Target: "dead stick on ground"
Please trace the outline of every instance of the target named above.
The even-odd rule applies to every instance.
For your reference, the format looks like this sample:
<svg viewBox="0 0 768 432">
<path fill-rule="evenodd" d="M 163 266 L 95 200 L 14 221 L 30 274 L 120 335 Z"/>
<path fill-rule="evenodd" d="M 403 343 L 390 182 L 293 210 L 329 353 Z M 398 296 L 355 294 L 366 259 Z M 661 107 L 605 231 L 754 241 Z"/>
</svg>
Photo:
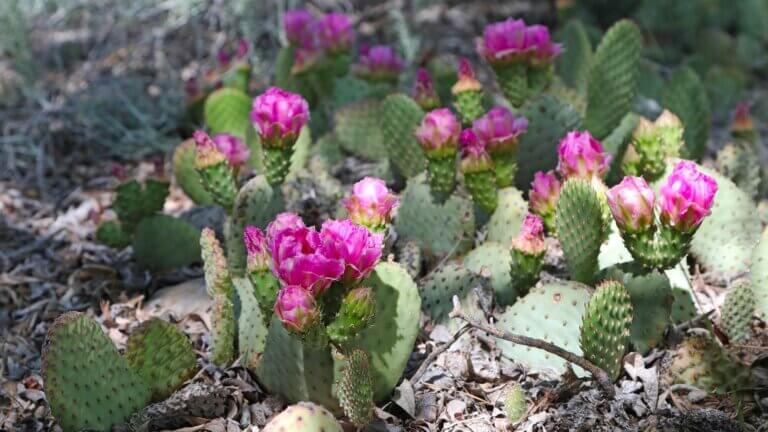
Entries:
<svg viewBox="0 0 768 432">
<path fill-rule="evenodd" d="M 573 364 L 577 365 L 591 373 L 607 397 L 613 398 L 615 394 L 613 383 L 609 375 L 603 370 L 588 360 L 584 358 L 548 342 L 542 340 L 520 335 L 513 334 L 499 329 L 493 326 L 474 320 L 463 313 L 457 296 L 453 296 L 453 309 L 450 315 L 453 318 L 458 318 L 466 322 L 471 326 L 488 333 L 498 338 L 506 340 L 518 344 L 538 348 L 558 356 Z"/>
</svg>

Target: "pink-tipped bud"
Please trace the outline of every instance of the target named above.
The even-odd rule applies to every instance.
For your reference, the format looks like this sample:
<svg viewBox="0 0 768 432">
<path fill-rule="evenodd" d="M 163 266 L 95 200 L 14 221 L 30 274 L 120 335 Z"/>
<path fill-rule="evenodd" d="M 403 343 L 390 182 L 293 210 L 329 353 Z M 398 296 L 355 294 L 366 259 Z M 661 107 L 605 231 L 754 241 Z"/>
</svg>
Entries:
<svg viewBox="0 0 768 432">
<path fill-rule="evenodd" d="M 435 89 L 432 78 L 427 70 L 423 68 L 419 68 L 416 73 L 416 78 L 412 92 L 412 97 L 426 112 L 434 109 L 440 105 L 440 101 Z"/>
<path fill-rule="evenodd" d="M 330 13 L 323 16 L 318 23 L 317 30 L 320 47 L 328 51 L 335 53 L 348 52 L 354 40 L 354 31 L 350 20 L 348 16 L 340 13 Z"/>
<path fill-rule="evenodd" d="M 245 39 L 238 39 L 235 54 L 235 58 L 238 60 L 242 60 L 246 58 L 250 50 L 250 43 Z"/>
<path fill-rule="evenodd" d="M 474 121 L 472 128 L 479 139 L 487 144 L 487 148 L 491 154 L 515 149 L 517 145 L 519 137 L 527 130 L 528 122 L 526 118 L 521 116 L 517 118 L 509 109 L 499 106 L 491 109 L 483 116 Z"/>
<path fill-rule="evenodd" d="M 351 196 L 344 200 L 344 205 L 346 208 L 349 218 L 354 222 L 372 229 L 377 229 L 382 227 L 391 222 L 399 201 L 397 197 L 389 191 L 384 181 L 377 178 L 365 177 L 354 185 Z"/>
<path fill-rule="evenodd" d="M 454 153 L 458 147 L 458 140 L 461 129 L 461 124 L 449 109 L 444 108 L 431 111 L 425 115 L 421 123 L 415 130 L 415 136 L 429 156 L 430 152 L 450 153 Z"/>
<path fill-rule="evenodd" d="M 462 131 L 459 138 L 461 150 L 461 170 L 465 173 L 489 170 L 493 168 L 493 163 L 487 151 L 485 142 L 479 140 L 474 131 L 468 128 Z"/>
<path fill-rule="evenodd" d="M 247 269 L 249 273 L 268 270 L 271 258 L 268 249 L 266 237 L 261 229 L 253 226 L 247 226 L 244 231 L 244 239 L 247 256 Z"/>
<path fill-rule="evenodd" d="M 686 233 L 693 232 L 710 213 L 718 187 L 716 181 L 711 177 L 701 172 L 695 163 L 688 161 L 681 161 L 675 167 L 672 173 L 661 187 L 658 201 L 661 223 L 681 232 Z"/>
<path fill-rule="evenodd" d="M 320 250 L 323 256 L 335 260 L 339 260 L 345 263 L 343 280 L 348 285 L 358 282 L 367 277 L 379 261 L 382 253 L 383 234 L 373 233 L 366 228 L 348 220 L 330 220 L 323 223 L 320 234 L 322 243 Z"/>
<path fill-rule="evenodd" d="M 251 114 L 251 120 L 255 125 L 262 139 L 262 144 L 266 147 L 291 147 L 299 135 L 301 129 L 308 121 L 310 116 L 308 103 L 301 95 L 287 91 L 277 87 L 272 87 L 254 99 Z"/>
<path fill-rule="evenodd" d="M 283 21 L 284 28 L 288 41 L 295 46 L 300 46 L 307 33 L 312 26 L 315 19 L 307 10 L 301 9 L 288 11 L 284 14 Z"/>
<path fill-rule="evenodd" d="M 196 152 L 195 167 L 198 169 L 203 169 L 207 167 L 215 165 L 223 161 L 228 161 L 224 154 L 220 151 L 209 135 L 204 130 L 198 130 L 193 133 L 193 138 L 196 144 Z"/>
<path fill-rule="evenodd" d="M 531 185 L 532 187 L 529 193 L 529 204 L 532 211 L 537 214 L 542 216 L 554 214 L 559 197 L 561 188 L 561 184 L 557 177 L 552 171 L 546 172 L 539 171 L 534 174 L 534 179 Z"/>
<path fill-rule="evenodd" d="M 744 134 L 753 132 L 755 128 L 753 120 L 750 114 L 749 102 L 744 101 L 737 103 L 734 113 L 733 119 L 731 125 L 731 132 L 735 134 Z"/>
<path fill-rule="evenodd" d="M 618 226 L 622 231 L 632 233 L 644 231 L 651 227 L 653 222 L 653 213 L 655 197 L 653 191 L 642 177 L 636 177 L 628 176 L 623 179 L 621 183 L 608 190 L 606 194 L 608 204 Z"/>
<path fill-rule="evenodd" d="M 512 247 L 516 250 L 520 251 L 528 255 L 540 255 L 547 249 L 544 240 L 544 227 L 542 218 L 537 215 L 529 214 L 524 219 L 519 235 L 512 240 Z"/>
<path fill-rule="evenodd" d="M 342 307 L 353 320 L 364 322 L 364 323 L 369 321 L 373 318 L 375 311 L 375 297 L 372 289 L 368 287 L 359 287 L 349 291 L 346 295 L 342 303 Z"/>
<path fill-rule="evenodd" d="M 561 141 L 559 146 L 558 153 L 559 159 L 558 170 L 564 178 L 579 178 L 587 180 L 591 180 L 594 178 L 602 179 L 608 169 L 611 156 L 605 153 L 601 144 L 597 139 L 593 138 L 589 132 L 571 131 Z"/>
<path fill-rule="evenodd" d="M 391 46 L 381 45 L 369 46 L 365 45 L 360 47 L 360 54 L 359 63 L 357 67 L 357 73 L 363 77 L 375 81 L 379 81 L 392 82 L 397 80 L 405 65 L 404 61 Z"/>
<path fill-rule="evenodd" d="M 241 167 L 247 163 L 250 157 L 250 150 L 241 139 L 233 135 L 227 134 L 218 134 L 213 137 L 213 141 L 217 148 L 226 158 L 234 169 Z"/>
<path fill-rule="evenodd" d="M 305 333 L 318 322 L 320 315 L 315 299 L 312 294 L 300 286 L 288 285 L 281 289 L 278 294 L 274 311 L 286 329 L 294 333 L 301 334 Z"/>
<path fill-rule="evenodd" d="M 468 91 L 478 91 L 482 89 L 482 84 L 476 79 L 474 70 L 469 59 L 465 58 L 461 58 L 458 68 L 458 79 L 452 88 L 452 92 L 454 95 Z"/>
</svg>

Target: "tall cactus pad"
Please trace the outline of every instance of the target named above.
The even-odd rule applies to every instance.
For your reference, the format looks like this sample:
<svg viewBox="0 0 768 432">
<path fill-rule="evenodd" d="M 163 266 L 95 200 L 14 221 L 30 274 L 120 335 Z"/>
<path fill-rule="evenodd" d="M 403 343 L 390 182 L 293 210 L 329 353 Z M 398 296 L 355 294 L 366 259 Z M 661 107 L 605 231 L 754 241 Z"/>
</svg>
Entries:
<svg viewBox="0 0 768 432">
<path fill-rule="evenodd" d="M 200 250 L 198 242 L 199 231 L 190 224 L 184 220 L 165 215 L 158 214 L 144 219 L 139 223 L 134 234 L 133 246 L 135 258 L 140 265 L 153 271 L 167 270 L 187 266 L 200 260 Z"/>
<path fill-rule="evenodd" d="M 468 298 L 472 292 L 473 288 L 485 282 L 482 276 L 457 264 L 447 264 L 436 269 L 422 280 L 419 288 L 422 301 L 422 308 L 432 319 L 435 323 L 450 324 L 448 316 L 452 309 L 452 298 L 456 296 L 463 300 Z"/>
<path fill-rule="evenodd" d="M 636 92 L 636 79 L 642 48 L 642 38 L 639 28 L 629 20 L 622 20 L 613 25 L 606 33 L 596 51 L 589 74 L 587 94 L 587 109 L 585 123 L 586 128 L 598 139 L 605 138 L 618 126 L 624 116 L 630 111 Z"/>
<path fill-rule="evenodd" d="M 607 237 L 609 231 L 604 223 L 602 205 L 596 192 L 590 184 L 582 180 L 568 180 L 563 187 L 557 204 L 556 215 L 556 227 L 558 235 L 566 260 L 568 268 L 574 280 L 586 283 L 592 282 L 598 269 L 598 258 L 601 245 Z"/>
<path fill-rule="evenodd" d="M 76 432 L 83 429 L 96 430 L 110 430 L 112 426 L 124 423 L 129 416 L 147 405 L 150 399 L 150 389 L 139 375 L 133 371 L 95 321 L 78 312 L 68 312 L 57 318 L 50 330 L 43 345 L 42 368 L 46 398 L 50 404 L 52 413 L 65 432 Z"/>
<path fill-rule="evenodd" d="M 755 310 L 757 315 L 762 319 L 768 321 L 768 228 L 763 233 L 758 244 L 755 248 L 752 254 L 752 261 L 750 269 L 750 277 L 755 296 Z"/>
<path fill-rule="evenodd" d="M 200 240 L 201 253 L 204 266 L 206 289 L 209 295 L 213 297 L 217 294 L 223 294 L 228 296 L 233 292 L 232 283 L 227 266 L 227 262 L 220 244 L 215 235 L 214 231 L 206 227 L 201 233 Z"/>
<path fill-rule="evenodd" d="M 557 72 L 565 84 L 570 87 L 582 91 L 586 90 L 588 77 L 593 55 L 590 41 L 584 25 L 579 20 L 572 20 L 563 28 L 562 39 L 565 47 L 569 47 L 557 58 L 555 63 Z"/>
<path fill-rule="evenodd" d="M 374 400 L 379 401 L 386 399 L 401 377 L 417 336 L 421 303 L 416 286 L 405 270 L 395 263 L 379 263 L 372 275 L 361 285 L 371 287 L 376 296 L 377 313 L 371 325 L 349 343 L 349 349 L 361 349 L 369 354 L 374 384 Z M 329 349 L 313 349 L 302 344 L 301 340 L 289 334 L 277 319 L 273 317 L 262 358 L 256 372 L 260 380 L 269 391 L 282 395 L 289 401 L 309 400 L 320 403 L 336 412 L 341 411 L 332 391 L 332 384 L 338 381 L 342 364 L 340 359 L 333 356 Z"/>
<path fill-rule="evenodd" d="M 494 212 L 498 204 L 498 190 L 495 175 L 492 170 L 484 170 L 486 171 L 468 172 L 464 173 L 464 182 L 471 195 L 474 202 L 484 211 L 490 214 Z"/>
<path fill-rule="evenodd" d="M 188 338 L 175 326 L 165 321 L 155 318 L 141 324 L 130 336 L 128 340 L 125 355 L 130 367 L 143 378 L 151 390 L 153 401 L 164 400 L 195 374 L 197 368 L 195 354 Z"/>
<path fill-rule="evenodd" d="M 431 194 L 433 198 L 437 203 L 442 204 L 449 198 L 455 189 L 456 181 L 456 155 L 444 157 L 427 157 L 427 176 Z"/>
<path fill-rule="evenodd" d="M 529 95 L 528 68 L 526 64 L 522 62 L 516 63 L 500 65 L 493 68 L 498 83 L 504 96 L 511 105 L 515 107 L 521 107 Z"/>
<path fill-rule="evenodd" d="M 518 234 L 528 210 L 528 205 L 522 196 L 521 192 L 514 188 L 503 188 L 498 191 L 498 204 L 496 209 L 490 218 L 487 224 L 487 233 L 486 240 L 509 246 L 513 240 Z"/>
<path fill-rule="evenodd" d="M 402 195 L 397 217 L 395 222 L 398 235 L 405 239 L 417 242 L 426 254 L 432 257 L 441 257 L 451 253 L 460 254 L 471 249 L 474 238 L 475 224 L 472 202 L 456 194 L 452 195 L 444 204 L 437 204 L 433 202 L 430 190 L 423 175 L 416 178 L 410 179 L 407 186 Z"/>
<path fill-rule="evenodd" d="M 664 90 L 663 97 L 663 105 L 679 117 L 684 126 L 684 137 L 685 145 L 682 156 L 690 159 L 699 159 L 705 154 L 710 128 L 710 103 L 707 96 L 706 90 L 697 74 L 690 67 L 684 67 L 674 73 Z"/>
<path fill-rule="evenodd" d="M 422 149 L 414 135 L 414 131 L 424 115 L 423 111 L 414 100 L 403 94 L 394 94 L 386 97 L 381 104 L 379 117 L 385 145 L 389 153 L 389 158 L 405 177 L 409 178 L 415 176 L 424 170 L 426 161 Z"/>
<path fill-rule="evenodd" d="M 752 144 L 744 142 L 739 142 L 738 144 L 730 143 L 720 150 L 717 155 L 717 170 L 731 180 L 753 199 L 758 198 L 762 180 L 760 159 L 758 150 Z"/>
<path fill-rule="evenodd" d="M 199 174 L 195 169 L 196 145 L 194 140 L 190 139 L 181 143 L 175 150 L 173 156 L 173 172 L 175 180 L 184 193 L 198 205 L 208 205 L 213 204 L 213 199 L 201 183 L 201 179 Z"/>
<path fill-rule="evenodd" d="M 168 195 L 169 184 L 166 182 L 149 179 L 142 185 L 135 180 L 124 183 L 117 187 L 115 200 L 112 205 L 112 207 L 127 232 L 132 233 L 137 225 L 142 219 L 153 215 L 162 211 L 165 200 Z"/>
<path fill-rule="evenodd" d="M 530 121 L 526 133 L 521 136 L 516 156 L 517 160 L 517 171 L 515 181 L 517 188 L 521 190 L 529 190 L 535 173 L 539 171 L 547 171 L 556 167 L 558 160 L 557 151 L 559 142 L 569 131 L 580 129 L 582 122 L 581 117 L 574 107 L 566 101 L 551 95 L 545 94 L 528 103 L 523 109 L 523 115 Z"/>
<path fill-rule="evenodd" d="M 216 293 L 213 299 L 213 305 L 211 313 L 211 339 L 212 349 L 211 360 L 215 365 L 223 366 L 235 359 L 235 349 L 236 327 L 235 321 L 234 306 L 230 298 L 226 295 L 221 293 Z"/>
<path fill-rule="evenodd" d="M 755 311 L 755 295 L 752 289 L 751 284 L 747 281 L 740 281 L 735 284 L 728 292 L 721 310 L 720 328 L 725 332 L 731 342 L 737 342 L 743 339 L 747 336 L 752 318 Z"/>
<path fill-rule="evenodd" d="M 322 406 L 307 402 L 303 402 L 296 405 L 290 406 L 281 413 L 275 417 L 264 427 L 263 432 L 343 432 L 342 428 L 338 421 L 334 418 L 333 414 Z"/>
<path fill-rule="evenodd" d="M 499 317 L 498 326 L 503 329 L 512 333 L 542 339 L 547 341 L 578 355 L 582 353 L 578 343 L 581 322 L 590 297 L 590 291 L 587 286 L 574 282 L 555 282 L 536 287 L 510 307 Z M 498 345 L 504 356 L 527 367 L 532 372 L 546 371 L 559 374 L 565 371 L 566 362 L 559 357 L 539 349 L 516 344 L 503 340 L 498 340 Z M 577 372 L 584 374 L 578 367 Z"/>
<path fill-rule="evenodd" d="M 259 358 L 264 348 L 268 331 L 269 320 L 264 318 L 262 305 L 257 301 L 254 288 L 246 278 L 234 278 L 233 283 L 235 290 L 234 304 L 237 327 L 237 337 L 239 353 L 242 357 L 244 365 L 248 368 L 253 369 L 257 367 Z"/>
<path fill-rule="evenodd" d="M 607 281 L 600 285 L 590 299 L 582 323 L 580 338 L 580 345 L 585 357 L 599 367 L 606 371 L 614 380 L 618 378 L 621 368 L 621 363 L 629 341 L 631 324 L 633 319 L 632 305 L 628 291 L 621 283 L 614 281 Z"/>
<path fill-rule="evenodd" d="M 360 157 L 371 160 L 377 160 L 388 157 L 389 153 L 384 143 L 384 138 L 379 123 L 379 103 L 374 101 L 366 100 L 347 106 L 336 112 L 335 117 L 335 133 L 343 149 L 348 152 Z"/>
<path fill-rule="evenodd" d="M 337 384 L 337 397 L 344 412 L 351 422 L 358 426 L 366 426 L 373 418 L 374 403 L 373 398 L 373 378 L 371 374 L 370 363 L 368 356 L 363 350 L 353 350 L 346 357 L 345 363 L 342 367 L 340 379 Z"/>
<path fill-rule="evenodd" d="M 511 261 L 511 257 L 509 247 L 499 243 L 491 241 L 487 241 L 480 246 L 474 249 L 464 257 L 462 265 L 473 272 L 479 274 L 488 274 L 490 278 L 490 282 L 495 294 L 495 300 L 497 304 L 503 307 L 513 304 L 520 294 L 513 285 L 510 273 Z"/>
<path fill-rule="evenodd" d="M 232 88 L 222 88 L 210 94 L 206 100 L 204 109 L 205 121 L 211 134 L 227 133 L 237 136 L 241 138 L 245 138 L 248 128 L 251 128 L 250 115 L 252 102 L 250 97 L 245 93 L 239 90 Z"/>
</svg>

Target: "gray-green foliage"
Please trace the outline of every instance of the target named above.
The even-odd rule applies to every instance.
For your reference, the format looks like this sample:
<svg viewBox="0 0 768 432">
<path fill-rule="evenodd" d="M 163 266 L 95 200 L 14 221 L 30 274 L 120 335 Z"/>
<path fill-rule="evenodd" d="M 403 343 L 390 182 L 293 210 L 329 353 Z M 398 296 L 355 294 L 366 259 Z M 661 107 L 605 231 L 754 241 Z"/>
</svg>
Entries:
<svg viewBox="0 0 768 432">
<path fill-rule="evenodd" d="M 756 314 L 764 320 L 768 319 L 768 230 L 765 230 L 762 234 L 759 242 L 752 252 L 750 270 L 750 278 L 755 295 L 756 305 Z"/>
</svg>

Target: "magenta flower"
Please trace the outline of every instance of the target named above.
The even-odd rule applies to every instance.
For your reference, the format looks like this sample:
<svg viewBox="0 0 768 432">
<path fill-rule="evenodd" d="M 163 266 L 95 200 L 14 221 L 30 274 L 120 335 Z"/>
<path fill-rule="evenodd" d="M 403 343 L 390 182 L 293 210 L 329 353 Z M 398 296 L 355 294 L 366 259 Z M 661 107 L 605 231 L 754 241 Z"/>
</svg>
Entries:
<svg viewBox="0 0 768 432">
<path fill-rule="evenodd" d="M 255 98 L 253 102 L 253 108 L 251 112 L 251 120 L 256 126 L 265 146 L 291 146 L 298 137 L 301 129 L 308 121 L 310 116 L 308 103 L 301 95 L 287 91 L 277 87 L 271 87 L 265 92 Z"/>
<path fill-rule="evenodd" d="M 479 139 L 473 129 L 467 128 L 462 131 L 459 137 L 460 147 L 461 147 L 462 157 L 479 157 L 482 155 L 487 155 L 486 144 L 485 142 Z"/>
<path fill-rule="evenodd" d="M 646 181 L 641 177 L 625 176 L 621 183 L 608 190 L 606 194 L 608 204 L 618 226 L 623 231 L 633 233 L 647 230 L 653 224 L 653 211 L 655 198 L 653 190 L 649 187 Z"/>
<path fill-rule="evenodd" d="M 552 171 L 546 172 L 539 171 L 535 173 L 531 191 L 529 193 L 529 202 L 531 210 L 537 214 L 542 215 L 554 214 L 559 197 L 561 188 L 561 184 L 556 176 Z"/>
<path fill-rule="evenodd" d="M 478 41 L 477 48 L 478 53 L 490 63 L 513 61 L 523 59 L 528 53 L 531 47 L 527 39 L 527 28 L 524 21 L 510 18 L 504 21 L 491 24 L 485 27 L 482 39 Z"/>
<path fill-rule="evenodd" d="M 412 92 L 412 98 L 425 110 L 431 110 L 436 108 L 440 105 L 440 101 L 435 89 L 432 78 L 427 70 L 423 68 L 419 68 L 416 73 L 416 78 Z"/>
<path fill-rule="evenodd" d="M 542 218 L 539 215 L 529 214 L 524 219 L 519 235 L 512 240 L 512 247 L 517 250 L 529 255 L 538 255 L 542 253 L 546 250 L 546 246 L 544 242 L 544 227 Z"/>
<path fill-rule="evenodd" d="M 213 141 L 218 149 L 227 159 L 232 167 L 238 168 L 244 165 L 248 162 L 250 155 L 250 151 L 249 149 L 240 138 L 229 134 L 218 134 L 213 137 Z"/>
<path fill-rule="evenodd" d="M 266 237 L 261 229 L 253 226 L 247 226 L 244 231 L 244 239 L 247 256 L 247 268 L 249 272 L 268 270 L 271 259 L 268 249 Z"/>
<path fill-rule="evenodd" d="M 509 109 L 499 106 L 493 108 L 484 115 L 473 122 L 472 128 L 479 139 L 487 144 L 488 150 L 492 153 L 515 148 L 517 144 L 519 136 L 527 130 L 528 122 L 525 117 L 516 117 Z"/>
<path fill-rule="evenodd" d="M 399 201 L 397 197 L 389 191 L 384 181 L 380 179 L 369 177 L 365 177 L 354 185 L 352 191 L 352 195 L 343 201 L 343 203 L 347 210 L 349 218 L 356 223 L 373 229 L 382 227 L 386 224 L 390 223 L 394 215 L 394 213 Z"/>
<path fill-rule="evenodd" d="M 358 73 L 363 77 L 379 81 L 396 81 L 405 66 L 405 62 L 395 51 L 392 47 L 385 45 L 377 45 L 373 46 L 362 46 L 360 49 L 360 57 L 358 67 Z"/>
<path fill-rule="evenodd" d="M 267 226 L 267 237 L 271 245 L 271 240 L 275 238 L 280 231 L 289 228 L 295 229 L 296 228 L 304 228 L 306 227 L 301 217 L 294 213 L 288 212 L 284 212 L 277 215 L 273 221 Z"/>
<path fill-rule="evenodd" d="M 320 233 L 322 244 L 320 251 L 324 256 L 334 260 L 342 260 L 345 264 L 343 280 L 347 284 L 358 282 L 368 276 L 380 259 L 382 251 L 383 234 L 373 233 L 366 228 L 348 220 L 331 220 L 324 222 Z"/>
<path fill-rule="evenodd" d="M 318 296 L 325 292 L 332 283 L 341 278 L 345 269 L 343 260 L 329 258 L 320 253 L 321 238 L 314 228 L 299 227 L 297 228 L 285 228 L 280 231 L 269 241 L 273 271 L 284 285 L 297 285 L 307 290 L 313 295 Z"/>
<path fill-rule="evenodd" d="M 465 58 L 461 58 L 459 64 L 457 73 L 458 79 L 452 88 L 452 94 L 458 94 L 467 91 L 478 91 L 482 89 L 482 84 L 476 79 L 474 70 L 469 59 Z"/>
<path fill-rule="evenodd" d="M 534 62 L 537 63 L 549 63 L 556 57 L 562 53 L 562 45 L 554 43 L 551 40 L 549 31 L 547 27 L 542 25 L 531 25 L 526 30 L 526 41 L 529 45 L 529 48 L 532 53 Z"/>
<path fill-rule="evenodd" d="M 220 49 L 216 56 L 220 67 L 223 68 L 228 68 L 232 60 L 242 60 L 246 58 L 251 46 L 246 39 L 240 39 L 235 43 L 234 51 L 230 51 L 231 46 Z"/>
<path fill-rule="evenodd" d="M 330 13 L 323 16 L 319 21 L 317 25 L 317 31 L 320 47 L 331 52 L 344 52 L 349 50 L 354 40 L 354 32 L 348 16 L 340 13 Z"/>
<path fill-rule="evenodd" d="M 320 313 L 313 295 L 302 287 L 293 285 L 289 285 L 282 288 L 279 292 L 275 303 L 274 312 L 286 329 L 292 332 L 300 334 L 307 332 L 316 323 L 320 317 Z"/>
<path fill-rule="evenodd" d="M 442 108 L 431 111 L 426 114 L 421 123 L 416 129 L 414 134 L 426 152 L 445 150 L 451 151 L 457 149 L 458 145 L 458 139 L 461 132 L 461 124 L 449 109 L 445 108 Z"/>
<path fill-rule="evenodd" d="M 701 172 L 695 163 L 688 161 L 681 161 L 675 167 L 672 173 L 661 187 L 658 203 L 661 221 L 664 225 L 672 227 L 681 232 L 690 233 L 696 230 L 706 216 L 710 214 L 718 188 L 716 181 L 711 177 Z"/>
<path fill-rule="evenodd" d="M 600 142 L 591 136 L 589 132 L 572 131 L 567 134 L 566 137 L 561 140 L 558 151 L 559 159 L 558 170 L 564 178 L 569 178 L 574 177 L 589 180 L 596 178 L 602 179 L 608 168 L 611 157 L 605 153 Z"/>
<path fill-rule="evenodd" d="M 283 18 L 283 25 L 288 41 L 295 46 L 300 46 L 306 41 L 306 37 L 313 25 L 315 18 L 307 10 L 301 9 L 296 10 L 291 10 L 286 12 Z"/>
<path fill-rule="evenodd" d="M 198 130 L 193 133 L 193 138 L 196 144 L 196 154 L 195 165 L 197 169 L 203 169 L 207 167 L 212 166 L 227 160 L 223 153 L 218 148 L 214 142 L 206 132 L 202 130 Z"/>
</svg>

